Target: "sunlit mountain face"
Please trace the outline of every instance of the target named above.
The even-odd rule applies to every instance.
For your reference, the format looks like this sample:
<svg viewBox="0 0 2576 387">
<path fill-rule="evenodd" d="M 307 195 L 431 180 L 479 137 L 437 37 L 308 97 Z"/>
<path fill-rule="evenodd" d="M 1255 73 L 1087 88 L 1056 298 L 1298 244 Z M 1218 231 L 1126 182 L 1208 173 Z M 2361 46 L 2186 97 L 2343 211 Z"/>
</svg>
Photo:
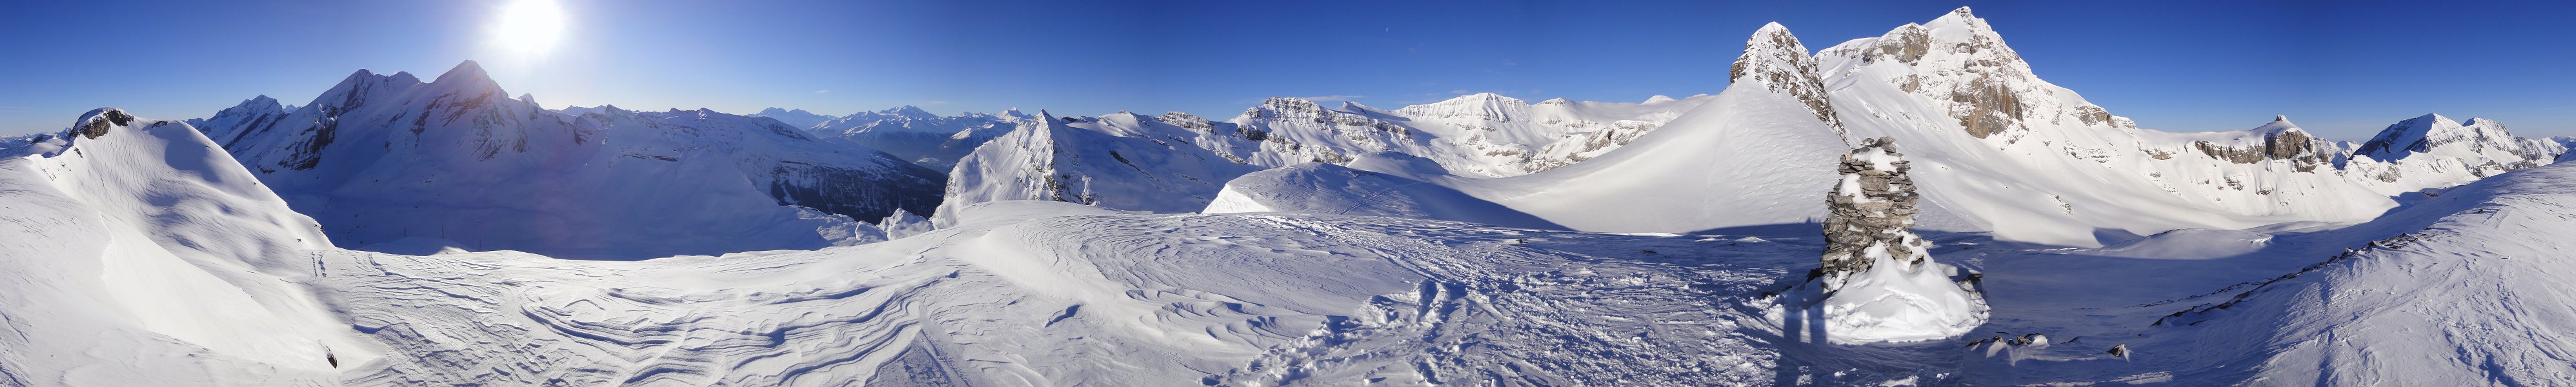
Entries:
<svg viewBox="0 0 2576 387">
<path fill-rule="evenodd" d="M 107 385 L 1942 385 L 2547 385 L 2566 381 L 2571 282 L 2576 183 L 2566 79 L 2532 64 L 2566 63 L 2567 5 L 2362 4 L 2329 11 L 2293 4 L 2024 4 L 1970 9 L 1953 4 L 1651 3 L 1594 4 L 740 3 L 513 0 L 421 3 L 27 4 L 2 14 L 0 109 L 0 386 Z M 2474 28 L 2349 30 L 2399 17 L 2472 21 Z M 2387 55 L 2430 46 L 2470 55 Z"/>
</svg>

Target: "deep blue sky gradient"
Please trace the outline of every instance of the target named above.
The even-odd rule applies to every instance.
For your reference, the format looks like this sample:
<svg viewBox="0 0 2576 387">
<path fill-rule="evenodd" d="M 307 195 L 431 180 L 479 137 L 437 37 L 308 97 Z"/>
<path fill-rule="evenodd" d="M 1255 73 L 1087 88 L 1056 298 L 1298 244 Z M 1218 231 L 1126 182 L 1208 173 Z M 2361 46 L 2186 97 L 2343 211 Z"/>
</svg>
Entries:
<svg viewBox="0 0 2576 387">
<path fill-rule="evenodd" d="M 1977 1 L 1576 2 L 928 1 L 923 2 L 563 0 L 575 20 L 562 47 L 544 58 L 517 58 L 490 50 L 484 26 L 500 1 L 8 1 L 0 4 L 0 135 L 57 130 L 88 109 L 115 105 L 155 119 L 199 118 L 258 94 L 302 105 L 354 70 L 408 71 L 428 79 L 466 59 L 477 59 L 511 93 L 533 93 L 546 107 L 609 104 L 638 109 L 707 108 L 743 114 L 774 105 L 837 114 L 909 104 L 940 113 L 1044 108 L 1061 114 L 1184 111 L 1222 120 L 1271 95 L 1354 101 L 1388 108 L 1488 90 L 1532 101 L 1550 98 L 1617 101 L 1718 92 L 1745 37 L 1765 22 L 1780 21 L 1814 49 L 1931 19 L 1963 4 L 1990 21 L 2042 76 L 2149 128 L 2176 132 L 2255 128 L 2279 113 L 2332 139 L 2361 140 L 2392 122 L 2426 113 L 2498 119 L 2523 135 L 2576 135 L 2576 5 L 2566 2 L 2456 4 L 2452 2 L 1999 2 Z"/>
</svg>

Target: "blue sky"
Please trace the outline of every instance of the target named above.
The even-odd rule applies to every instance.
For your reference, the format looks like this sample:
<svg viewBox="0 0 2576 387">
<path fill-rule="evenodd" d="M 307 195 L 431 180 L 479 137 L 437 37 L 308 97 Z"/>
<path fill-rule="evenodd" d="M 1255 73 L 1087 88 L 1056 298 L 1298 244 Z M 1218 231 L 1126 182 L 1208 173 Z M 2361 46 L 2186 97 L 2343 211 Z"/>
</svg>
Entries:
<svg viewBox="0 0 2576 387">
<path fill-rule="evenodd" d="M 940 113 L 1045 108 L 1061 114 L 1184 111 L 1221 119 L 1270 96 L 1307 97 L 1393 107 L 1474 92 L 1495 92 L 1532 101 L 1549 98 L 1619 101 L 1717 92 L 1746 35 L 1766 22 L 1781 21 L 1813 49 L 1927 20 L 1963 4 L 1990 21 L 2042 76 L 2149 128 L 2172 131 L 2234 130 L 2259 126 L 2278 113 L 2330 138 L 2359 140 L 2395 121 L 2427 113 L 2498 119 L 2523 135 L 2576 135 L 2576 27 L 2569 2 L 2463 5 L 2429 2 L 1929 2 L 1923 1 L 1627 2 L 1360 2 L 672 1 L 562 0 L 571 24 L 560 46 L 540 56 L 497 50 L 487 25 L 504 1 L 246 1 L 235 2 L 23 1 L 0 2 L 0 135 L 56 130 L 90 108 L 115 105 L 155 119 L 201 117 L 257 94 L 301 105 L 356 69 L 434 76 L 463 60 L 476 59 L 511 93 L 532 93 L 548 107 L 607 104 L 646 109 L 705 107 L 743 114 L 774 105 L 838 114 L 910 104 Z"/>
</svg>

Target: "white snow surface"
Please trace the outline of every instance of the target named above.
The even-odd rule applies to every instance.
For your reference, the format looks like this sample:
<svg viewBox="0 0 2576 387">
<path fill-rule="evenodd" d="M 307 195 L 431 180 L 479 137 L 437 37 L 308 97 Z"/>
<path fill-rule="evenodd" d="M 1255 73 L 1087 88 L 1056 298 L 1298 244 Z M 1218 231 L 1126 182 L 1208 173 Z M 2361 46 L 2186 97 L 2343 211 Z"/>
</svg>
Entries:
<svg viewBox="0 0 2576 387">
<path fill-rule="evenodd" d="M 1 284 L 0 381 L 31 385 L 524 384 L 773 385 L 1351 384 L 1365 381 L 1406 384 L 1734 384 L 1776 378 L 1766 325 L 1752 310 L 1728 307 L 1780 276 L 1807 245 L 1763 244 L 1723 250 L 1694 250 L 1691 238 L 1555 232 L 1376 217 L 1316 215 L 1146 215 L 1042 200 L 981 203 L 939 214 L 947 228 L 863 246 L 677 257 L 632 262 L 563 260 L 513 251 L 446 251 L 424 257 L 337 249 L 320 239 L 320 228 L 259 188 L 258 180 L 184 123 L 141 120 L 96 139 L 54 137 L 0 163 L 0 232 Z"/>
<path fill-rule="evenodd" d="M 72 131 L 42 135 L 35 141 L 0 145 L 0 233 L 0 385 L 278 385 L 330 383 L 338 378 L 326 355 L 350 365 L 378 360 L 391 351 L 385 345 L 348 329 L 337 312 L 310 289 L 283 278 L 309 278 L 310 250 L 333 247 L 313 220 L 296 213 L 208 139 L 184 122 L 135 118 L 117 109 L 99 109 L 83 116 Z"/>
<path fill-rule="evenodd" d="M 1461 221 L 1522 228 L 1564 229 L 1559 226 L 1536 217 L 1441 186 L 1407 178 L 1324 163 L 1308 163 L 1251 173 L 1228 182 L 1202 213 L 1281 212 L 1302 212 Z"/>
</svg>

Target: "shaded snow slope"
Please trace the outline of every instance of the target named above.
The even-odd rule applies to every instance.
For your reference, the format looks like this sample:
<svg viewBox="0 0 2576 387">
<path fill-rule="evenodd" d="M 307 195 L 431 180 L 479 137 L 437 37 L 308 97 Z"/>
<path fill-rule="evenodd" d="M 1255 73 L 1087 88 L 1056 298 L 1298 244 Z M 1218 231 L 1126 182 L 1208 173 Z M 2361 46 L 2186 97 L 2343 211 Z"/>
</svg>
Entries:
<svg viewBox="0 0 2576 387">
<path fill-rule="evenodd" d="M 263 97 L 205 119 L 207 133 L 302 213 L 315 216 L 339 245 L 361 247 L 411 238 L 449 239 L 471 250 L 522 250 L 562 257 L 627 259 L 773 249 L 802 249 L 869 242 L 864 224 L 851 219 L 880 219 L 899 209 L 919 214 L 932 212 L 942 175 L 863 147 L 824 141 L 771 119 L 698 111 L 637 112 L 608 106 L 575 116 L 542 109 L 529 98 L 509 98 L 471 61 L 426 84 L 406 72 L 385 77 L 361 70 L 305 107 L 285 112 Z"/>
<path fill-rule="evenodd" d="M 1392 175 L 1354 169 L 1334 164 L 1309 163 L 1251 173 L 1229 181 L 1202 213 L 1281 212 L 1303 212 L 1461 221 L 1512 227 L 1558 229 L 1562 227 L 1539 218 L 1438 185 Z"/>
<path fill-rule="evenodd" d="M 281 385 L 330 383 L 338 378 L 330 360 L 351 364 L 376 360 L 388 348 L 347 329 L 332 310 L 296 282 L 312 275 L 310 249 L 332 248 L 314 221 L 293 211 L 212 142 L 186 123 L 138 118 L 116 109 L 99 109 L 83 116 L 70 131 L 41 135 L 34 142 L 0 145 L 0 174 L 0 385 Z"/>
</svg>

